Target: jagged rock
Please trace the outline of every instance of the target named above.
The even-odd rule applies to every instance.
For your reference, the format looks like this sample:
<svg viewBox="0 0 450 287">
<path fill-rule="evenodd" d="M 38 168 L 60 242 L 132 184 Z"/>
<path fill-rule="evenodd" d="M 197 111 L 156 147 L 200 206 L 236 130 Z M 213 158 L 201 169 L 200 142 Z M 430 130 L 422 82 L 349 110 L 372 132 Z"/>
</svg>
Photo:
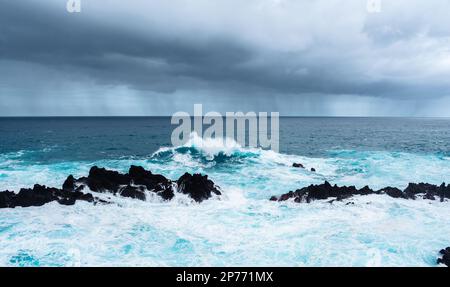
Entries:
<svg viewBox="0 0 450 287">
<path fill-rule="evenodd" d="M 297 168 L 305 168 L 303 164 L 299 163 L 293 163 L 292 167 Z"/>
<path fill-rule="evenodd" d="M 79 192 L 71 192 L 55 188 L 51 188 L 44 186 L 36 184 L 32 189 L 22 189 L 16 194 L 13 192 L 8 191 L 0 192 L 0 208 L 9 208 L 22 207 L 41 206 L 52 201 L 56 201 L 61 204 L 66 205 L 73 205 L 78 200 L 93 202 L 95 198 L 90 194 L 86 194 Z"/>
<path fill-rule="evenodd" d="M 439 197 L 442 202 L 445 198 L 450 199 L 450 185 L 446 186 L 444 182 L 439 186 L 434 185 L 426 183 L 420 183 L 418 184 L 410 183 L 404 192 L 410 198 L 414 198 L 418 195 L 419 195 L 423 194 L 423 198 L 426 199 L 430 199 L 434 201 L 435 197 Z"/>
<path fill-rule="evenodd" d="M 144 187 L 140 186 L 139 187 L 128 185 L 120 191 L 120 195 L 124 197 L 128 197 L 136 199 L 139 199 L 144 201 L 146 198 Z"/>
<path fill-rule="evenodd" d="M 75 177 L 74 179 L 73 175 L 69 175 L 68 177 L 63 184 L 62 189 L 67 191 L 71 191 L 75 190 Z"/>
<path fill-rule="evenodd" d="M 391 197 L 396 198 L 409 199 L 414 200 L 420 195 L 425 199 L 433 200 L 438 196 L 443 202 L 445 198 L 450 198 L 450 185 L 446 186 L 444 183 L 439 186 L 425 183 L 413 184 L 415 183 L 410 183 L 407 188 L 403 191 L 397 188 L 391 187 L 386 187 L 377 191 L 375 191 L 366 186 L 359 190 L 352 186 L 346 187 L 348 186 L 339 187 L 336 185 L 332 186 L 330 183 L 326 182 L 324 184 L 318 185 L 311 185 L 295 191 L 291 191 L 278 197 L 274 196 L 269 199 L 272 201 L 285 201 L 291 199 L 298 203 L 303 202 L 309 203 L 313 200 L 321 200 L 331 198 L 336 198 L 336 200 L 341 200 L 356 195 L 381 194 L 385 194 Z"/>
<path fill-rule="evenodd" d="M 7 191 L 0 192 L 0 208 L 5 208 L 12 207 L 9 205 L 12 205 L 12 200 L 15 196 L 15 193 L 7 190 Z"/>
<path fill-rule="evenodd" d="M 437 264 L 444 264 L 449 267 L 450 267 L 450 247 L 445 248 L 447 249 L 442 249 L 440 252 L 441 255 L 442 253 L 442 258 L 440 258 L 437 260 Z"/>
<path fill-rule="evenodd" d="M 273 200 L 284 201 L 293 198 L 296 203 L 305 202 L 309 203 L 313 200 L 321 200 L 330 198 L 336 198 L 338 201 L 356 194 L 363 194 L 374 193 L 367 186 L 360 190 L 357 190 L 354 186 L 346 187 L 339 187 L 336 185 L 332 186 L 327 180 L 324 184 L 318 185 L 312 185 L 283 195 L 279 198 L 270 198 Z"/>
<path fill-rule="evenodd" d="M 126 174 L 121 174 L 116 171 L 107 170 L 104 168 L 99 168 L 95 166 L 90 169 L 89 175 L 87 179 L 87 185 L 92 191 L 99 192 L 110 192 L 117 193 L 121 186 L 128 185 L 130 182 L 130 177 Z"/>
<path fill-rule="evenodd" d="M 178 179 L 177 183 L 178 187 L 178 191 L 184 194 L 187 194 L 197 202 L 201 202 L 211 197 L 213 193 L 217 195 L 221 195 L 221 192 L 219 190 L 211 180 L 209 180 L 207 175 L 202 176 L 201 174 L 196 174 L 192 175 L 188 173 L 186 173 Z"/>
<path fill-rule="evenodd" d="M 129 175 L 131 179 L 133 184 L 145 186 L 148 190 L 155 192 L 165 200 L 171 200 L 174 196 L 174 191 L 172 186 L 172 182 L 163 176 L 161 175 L 153 175 L 150 171 L 146 171 L 143 167 L 137 166 L 132 165 L 129 170 Z"/>
<path fill-rule="evenodd" d="M 169 179 L 161 175 L 154 174 L 150 171 L 145 170 L 143 167 L 131 165 L 128 174 L 121 174 L 116 171 L 112 171 L 101 168 L 95 166 L 90 169 L 89 176 L 78 179 L 73 179 L 69 177 L 65 182 L 65 186 L 69 187 L 73 190 L 86 185 L 93 191 L 100 192 L 109 192 L 115 194 L 119 193 L 122 196 L 145 200 L 145 194 L 143 187 L 149 191 L 154 192 L 165 200 L 171 200 L 174 196 L 175 192 L 174 183 Z M 211 197 L 211 193 L 220 194 L 213 182 L 207 179 L 207 176 L 185 174 L 177 182 L 180 192 L 187 194 L 197 201 L 200 202 Z"/>
<path fill-rule="evenodd" d="M 385 193 L 391 197 L 396 198 L 406 198 L 405 194 L 400 189 L 391 187 L 386 187 L 380 190 L 380 191 L 384 193 Z"/>
<path fill-rule="evenodd" d="M 135 166 L 131 166 L 127 174 L 122 174 L 116 171 L 107 170 L 107 169 L 95 166 L 90 169 L 88 177 L 83 177 L 76 179 L 71 175 L 65 180 L 63 187 L 65 190 L 74 191 L 81 191 L 87 185 L 92 191 L 106 193 L 119 194 L 125 197 L 130 197 L 142 200 L 145 200 L 145 195 L 144 188 L 157 194 L 167 201 L 174 197 L 174 189 L 170 180 L 161 175 L 155 175 L 141 167 Z"/>
<path fill-rule="evenodd" d="M 106 202 L 92 196 L 92 194 L 82 192 L 85 186 L 95 192 L 108 193 L 141 200 L 146 200 L 146 191 L 153 192 L 165 200 L 172 200 L 178 184 L 178 191 L 188 195 L 196 201 L 200 202 L 211 197 L 212 194 L 221 195 L 219 188 L 205 175 L 196 174 L 192 175 L 187 173 L 178 179 L 176 183 L 161 175 L 153 174 L 142 167 L 136 166 L 131 166 L 128 173 L 124 174 L 95 166 L 90 169 L 88 177 L 83 177 L 76 179 L 73 175 L 69 175 L 63 184 L 62 189 L 52 188 L 39 185 L 35 185 L 32 189 L 22 189 L 16 194 L 10 191 L 0 192 L 0 208 L 38 206 L 54 201 L 64 205 L 72 205 L 78 200 L 82 200 L 90 202 Z"/>
</svg>

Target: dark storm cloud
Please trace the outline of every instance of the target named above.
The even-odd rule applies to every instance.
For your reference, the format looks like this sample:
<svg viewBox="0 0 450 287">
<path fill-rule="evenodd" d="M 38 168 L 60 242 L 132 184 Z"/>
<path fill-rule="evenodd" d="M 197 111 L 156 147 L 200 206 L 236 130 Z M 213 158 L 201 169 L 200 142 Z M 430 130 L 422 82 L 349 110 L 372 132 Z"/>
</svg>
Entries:
<svg viewBox="0 0 450 287">
<path fill-rule="evenodd" d="M 425 99 L 440 99 L 450 96 L 450 87 L 446 80 L 450 73 L 450 54 L 442 45 L 449 44 L 449 32 L 441 26 L 449 21 L 438 15 L 432 22 L 422 13 L 434 7 L 422 4 L 419 11 L 406 2 L 400 1 L 406 6 L 383 6 L 383 13 L 370 15 L 365 9 L 365 1 L 285 1 L 279 0 L 219 1 L 118 1 L 82 0 L 82 13 L 70 14 L 65 11 L 65 0 L 34 1 L 30 0 L 13 1 L 3 1 L 0 11 L 0 66 L 0 73 L 9 73 L 0 79 L 0 107 L 7 109 L 13 107 L 20 113 L 55 113 L 47 110 L 61 108 L 75 114 L 78 112 L 65 108 L 73 103 L 79 110 L 91 105 L 104 105 L 103 113 L 115 113 L 114 101 L 133 101 L 136 108 L 150 102 L 162 107 L 161 101 L 176 101 L 182 93 L 189 104 L 196 100 L 215 102 L 228 106 L 237 99 L 236 106 L 243 105 L 273 110 L 273 104 L 281 111 L 291 112 L 290 102 L 308 101 L 310 107 L 323 102 L 322 109 L 316 108 L 314 113 L 334 113 L 343 97 L 354 97 L 358 101 L 374 98 L 385 99 L 395 105 L 394 100 L 419 102 Z M 448 2 L 436 0 L 433 6 L 442 9 L 449 7 Z M 171 109 L 164 108 L 163 112 L 170 113 Z"/>
</svg>

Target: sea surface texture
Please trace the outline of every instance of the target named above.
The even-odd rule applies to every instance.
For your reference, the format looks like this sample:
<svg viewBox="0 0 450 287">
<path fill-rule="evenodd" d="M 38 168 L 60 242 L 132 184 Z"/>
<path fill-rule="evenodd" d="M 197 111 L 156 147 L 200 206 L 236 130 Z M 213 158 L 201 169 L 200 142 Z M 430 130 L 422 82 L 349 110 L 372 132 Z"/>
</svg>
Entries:
<svg viewBox="0 0 450 287">
<path fill-rule="evenodd" d="M 145 201 L 109 196 L 113 204 L 106 205 L 78 202 L 73 206 L 63 206 L 54 202 L 40 207 L 0 209 L 0 266 L 287 266 L 435 266 L 439 250 L 450 245 L 450 202 L 395 199 L 381 194 L 350 198 L 354 205 L 346 205 L 349 200 L 340 202 L 316 201 L 311 203 L 271 202 L 270 197 L 326 180 L 339 185 L 369 186 L 374 189 L 391 186 L 403 189 L 409 182 L 450 183 L 450 119 L 384 118 L 280 118 L 280 153 L 237 145 L 223 146 L 221 139 L 204 140 L 193 134 L 185 145 L 172 148 L 170 138 L 173 129 L 168 118 L 0 118 L 0 189 L 17 191 L 23 187 L 31 187 L 36 183 L 60 187 L 69 174 L 79 177 L 86 176 L 93 165 L 126 172 L 132 163 L 175 180 L 185 172 L 207 174 L 223 190 L 223 195 L 197 204 L 180 194 L 168 203 L 156 197 Z M 302 163 L 307 169 L 292 168 L 294 162 Z"/>
</svg>

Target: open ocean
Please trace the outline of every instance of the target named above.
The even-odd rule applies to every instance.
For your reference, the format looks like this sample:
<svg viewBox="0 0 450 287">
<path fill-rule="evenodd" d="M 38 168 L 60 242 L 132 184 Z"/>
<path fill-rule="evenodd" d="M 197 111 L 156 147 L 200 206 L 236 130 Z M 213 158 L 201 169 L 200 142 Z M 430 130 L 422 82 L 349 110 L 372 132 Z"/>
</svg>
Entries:
<svg viewBox="0 0 450 287">
<path fill-rule="evenodd" d="M 297 266 L 435 266 L 439 250 L 450 245 L 450 202 L 394 199 L 384 195 L 374 195 L 351 198 L 355 205 L 345 205 L 345 201 L 331 204 L 323 200 L 305 204 L 270 202 L 268 198 L 312 184 L 323 183 L 326 179 L 333 184 L 363 186 L 368 185 L 374 189 L 391 186 L 403 189 L 410 182 L 425 182 L 436 184 L 450 181 L 450 119 L 436 118 L 280 118 L 280 153 L 235 145 L 226 148 L 217 141 L 205 141 L 193 135 L 188 143 L 180 147 L 171 147 L 170 138 L 173 128 L 169 117 L 151 118 L 113 118 L 0 118 L 0 190 L 18 190 L 23 187 L 31 187 L 36 183 L 60 187 L 69 174 L 79 177 L 86 176 L 93 165 L 126 172 L 132 163 L 175 180 L 185 172 L 207 174 L 223 191 L 222 197 L 197 204 L 178 194 L 170 203 L 155 198 L 144 202 L 127 198 L 111 197 L 116 204 L 95 206 L 86 202 L 78 202 L 73 206 L 62 206 L 54 202 L 43 206 L 0 210 L 0 266 Z M 302 162 L 307 169 L 291 168 L 293 162 Z M 308 171 L 312 166 L 316 169 L 315 173 Z"/>
</svg>

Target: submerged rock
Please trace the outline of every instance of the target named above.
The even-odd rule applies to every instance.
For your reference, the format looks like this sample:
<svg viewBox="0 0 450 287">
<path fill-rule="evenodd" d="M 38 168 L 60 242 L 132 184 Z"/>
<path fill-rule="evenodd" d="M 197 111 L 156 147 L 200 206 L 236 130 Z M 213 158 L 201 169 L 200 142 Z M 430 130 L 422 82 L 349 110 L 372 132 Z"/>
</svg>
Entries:
<svg viewBox="0 0 450 287">
<path fill-rule="evenodd" d="M 272 201 L 286 201 L 292 198 L 296 203 L 306 202 L 308 203 L 314 200 L 321 200 L 331 198 L 336 198 L 336 200 L 340 200 L 351 197 L 355 195 L 384 194 L 394 198 L 412 199 L 413 200 L 419 197 L 426 199 L 434 200 L 437 196 L 443 202 L 445 198 L 450 199 L 450 185 L 445 185 L 444 183 L 440 186 L 424 183 L 415 184 L 411 182 L 404 191 L 397 188 L 388 187 L 375 191 L 366 186 L 364 188 L 358 189 L 354 186 L 344 186 L 340 187 L 336 185 L 332 186 L 327 180 L 324 184 L 316 185 L 311 185 L 295 191 L 291 191 L 278 197 L 274 196 L 269 199 Z"/>
<path fill-rule="evenodd" d="M 174 196 L 176 191 L 189 195 L 194 201 L 201 202 L 209 198 L 214 194 L 219 195 L 221 194 L 218 187 L 205 175 L 196 174 L 192 175 L 187 173 L 174 182 L 161 175 L 153 174 L 142 167 L 136 166 L 131 166 L 128 173 L 124 174 L 95 166 L 90 169 L 88 176 L 75 179 L 73 175 L 69 175 L 63 184 L 62 189 L 50 188 L 36 184 L 33 189 L 22 189 L 16 194 L 10 191 L 0 192 L 0 208 L 13 208 L 19 206 L 25 207 L 32 206 L 40 206 L 50 202 L 55 201 L 64 205 L 73 205 L 77 200 L 81 200 L 91 202 L 95 201 L 102 202 L 101 200 L 96 199 L 89 193 L 82 193 L 86 186 L 91 190 L 95 192 L 106 193 L 142 200 L 146 200 L 146 192 L 152 192 L 159 196 L 165 200 L 171 200 Z"/>
<path fill-rule="evenodd" d="M 437 260 L 437 264 L 444 264 L 449 267 L 450 267 L 450 247 L 445 248 L 447 249 L 442 249 L 440 252 L 440 253 L 442 256 L 442 258 L 440 258 Z"/>
</svg>

